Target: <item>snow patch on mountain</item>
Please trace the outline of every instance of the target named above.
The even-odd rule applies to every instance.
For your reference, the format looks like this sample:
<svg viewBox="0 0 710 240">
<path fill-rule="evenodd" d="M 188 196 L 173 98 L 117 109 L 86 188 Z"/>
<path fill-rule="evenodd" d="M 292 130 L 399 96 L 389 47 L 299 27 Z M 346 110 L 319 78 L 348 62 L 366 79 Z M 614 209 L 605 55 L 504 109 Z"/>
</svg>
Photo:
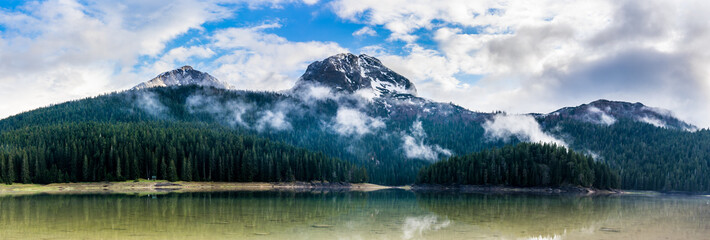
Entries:
<svg viewBox="0 0 710 240">
<path fill-rule="evenodd" d="M 337 91 L 343 91 L 349 93 L 358 93 L 369 98 L 391 96 L 402 94 L 416 96 L 417 92 L 413 84 L 408 79 L 386 67 L 376 58 L 363 54 L 358 56 L 350 53 L 342 53 L 327 58 L 321 61 L 317 61 L 309 65 L 306 71 L 298 80 L 293 90 L 298 91 L 306 86 L 316 84 L 323 86 L 329 87 Z"/>
</svg>

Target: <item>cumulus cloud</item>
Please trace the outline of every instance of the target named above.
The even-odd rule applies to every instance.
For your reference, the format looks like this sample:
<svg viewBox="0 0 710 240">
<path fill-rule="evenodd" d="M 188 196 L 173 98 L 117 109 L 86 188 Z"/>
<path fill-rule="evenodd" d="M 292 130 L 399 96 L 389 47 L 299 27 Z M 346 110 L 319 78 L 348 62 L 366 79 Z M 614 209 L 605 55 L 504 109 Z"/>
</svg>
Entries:
<svg viewBox="0 0 710 240">
<path fill-rule="evenodd" d="M 377 32 L 373 29 L 369 27 L 366 26 L 352 33 L 354 34 L 351 35 L 356 36 L 376 36 L 377 34 Z"/>
<path fill-rule="evenodd" d="M 710 2 L 693 0 L 667 1 L 660 0 L 640 1 L 625 0 L 573 1 L 543 0 L 539 1 L 393 0 L 333 0 L 320 9 L 332 12 L 342 20 L 364 25 L 357 32 L 346 33 L 348 37 L 383 35 L 389 42 L 363 47 L 359 50 L 382 59 L 383 63 L 412 80 L 419 90 L 419 96 L 445 102 L 452 102 L 478 111 L 549 112 L 565 106 L 577 106 L 600 98 L 636 102 L 672 110 L 680 118 L 702 127 L 710 127 L 710 58 L 710 23 L 706 18 L 710 12 Z M 11 10 L 0 10 L 0 73 L 0 101 L 14 104 L 0 104 L 0 117 L 50 104 L 132 86 L 157 74 L 193 60 L 202 60 L 203 70 L 241 89 L 278 90 L 290 88 L 309 63 L 347 50 L 348 42 L 290 40 L 273 33 L 287 25 L 278 19 L 260 24 L 249 23 L 219 30 L 204 29 L 205 23 L 230 18 L 236 8 L 285 8 L 289 4 L 305 5 L 321 4 L 314 0 L 282 0 L 150 1 L 128 0 L 117 2 L 62 0 L 49 0 L 29 3 Z M 199 36 L 177 46 L 168 45 L 188 32 L 196 32 Z"/>
<path fill-rule="evenodd" d="M 364 113 L 352 108 L 340 107 L 334 119 L 334 125 L 332 126 L 335 131 L 341 135 L 354 136 L 359 136 L 377 131 L 379 129 L 385 127 L 385 123 L 379 119 L 370 117 Z"/>
<path fill-rule="evenodd" d="M 230 14 L 224 8 L 210 2 L 186 0 L 180 1 L 147 1 L 130 0 L 118 2 L 59 0 L 50 0 L 38 2 L 29 2 L 13 11 L 0 9 L 0 62 L 0 73 L 0 102 L 14 104 L 0 104 L 0 118 L 25 110 L 72 99 L 94 95 L 132 85 L 138 79 L 147 79 L 156 73 L 145 74 L 133 72 L 132 67 L 138 63 L 141 56 L 154 57 L 160 54 L 168 41 L 192 29 L 200 29 L 201 24 L 228 16 Z"/>
<path fill-rule="evenodd" d="M 230 28 L 217 31 L 211 38 L 214 47 L 225 53 L 214 61 L 218 66 L 213 72 L 216 77 L 241 89 L 262 90 L 279 90 L 291 88 L 298 77 L 311 62 L 323 59 L 331 55 L 349 51 L 332 42 L 320 42 L 316 41 L 302 42 L 293 42 L 277 35 L 264 32 L 267 30 L 281 27 L 280 23 L 265 23 L 257 26 L 242 28 Z"/>
<path fill-rule="evenodd" d="M 407 157 L 410 158 L 422 159 L 430 161 L 436 161 L 440 155 L 447 156 L 451 156 L 452 152 L 439 146 L 435 144 L 431 145 L 425 143 L 426 133 L 423 128 L 421 121 L 415 121 L 412 126 L 409 134 L 403 132 L 401 139 L 403 143 L 402 147 Z"/>
<path fill-rule="evenodd" d="M 704 50 L 710 48 L 710 23 L 703 18 L 710 13 L 710 3 L 696 0 L 670 1 L 655 0 L 642 2 L 629 0 L 577 1 L 438 1 L 416 0 L 412 1 L 338 0 L 332 3 L 333 11 L 345 20 L 390 30 L 389 40 L 406 42 L 404 53 L 383 51 L 377 46 L 367 46 L 364 51 L 379 50 L 373 55 L 381 58 L 385 64 L 411 78 L 421 90 L 419 95 L 441 101 L 451 101 L 473 109 L 485 111 L 503 110 L 520 113 L 553 111 L 560 107 L 577 105 L 602 98 L 642 103 L 673 110 L 680 118 L 705 127 L 710 126 L 710 92 L 710 53 Z M 428 36 L 417 31 L 431 33 L 431 38 L 437 45 L 433 47 L 419 44 L 419 38 Z"/>
<path fill-rule="evenodd" d="M 142 70 L 145 72 L 151 72 L 160 73 L 168 71 L 175 69 L 175 67 L 192 59 L 202 59 L 211 57 L 216 54 L 209 47 L 199 46 L 182 47 L 177 47 L 170 50 L 166 53 L 161 56 L 159 60 L 155 61 L 152 65 L 145 66 L 149 68 Z"/>
<path fill-rule="evenodd" d="M 534 117 L 527 115 L 519 115 L 497 114 L 492 119 L 485 122 L 482 126 L 484 127 L 486 136 L 492 139 L 498 139 L 507 141 L 513 137 L 526 142 L 532 142 L 553 143 L 562 146 L 567 146 L 565 142 L 554 137 L 542 131 L 539 124 Z"/>
</svg>

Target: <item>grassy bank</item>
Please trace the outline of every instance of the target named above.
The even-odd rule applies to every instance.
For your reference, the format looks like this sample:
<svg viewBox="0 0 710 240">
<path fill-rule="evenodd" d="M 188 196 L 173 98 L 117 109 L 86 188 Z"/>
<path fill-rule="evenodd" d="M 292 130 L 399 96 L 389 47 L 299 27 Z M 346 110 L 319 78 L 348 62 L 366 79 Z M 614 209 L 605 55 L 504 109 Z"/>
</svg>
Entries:
<svg viewBox="0 0 710 240">
<path fill-rule="evenodd" d="M 475 193 L 515 193 L 538 194 L 550 194 L 554 195 L 561 194 L 588 195 L 599 195 L 624 194 L 625 192 L 618 190 L 609 190 L 589 188 L 569 186 L 565 187 L 515 187 L 501 186 L 479 185 L 449 185 L 427 184 L 420 184 L 410 187 L 414 191 L 422 192 L 443 191 L 470 192 Z"/>
<path fill-rule="evenodd" d="M 253 182 L 246 183 L 228 182 L 170 182 L 162 180 L 158 180 L 154 181 L 141 179 L 137 181 L 113 182 L 69 183 L 56 183 L 44 185 L 36 184 L 14 184 L 10 185 L 0 184 L 0 195 L 21 195 L 47 193 L 47 194 L 96 193 L 148 193 L 171 192 L 197 192 L 220 191 L 269 191 L 273 190 L 296 191 L 371 191 L 394 188 L 391 187 L 365 183 L 364 184 L 295 182 L 287 183 L 275 183 Z"/>
</svg>

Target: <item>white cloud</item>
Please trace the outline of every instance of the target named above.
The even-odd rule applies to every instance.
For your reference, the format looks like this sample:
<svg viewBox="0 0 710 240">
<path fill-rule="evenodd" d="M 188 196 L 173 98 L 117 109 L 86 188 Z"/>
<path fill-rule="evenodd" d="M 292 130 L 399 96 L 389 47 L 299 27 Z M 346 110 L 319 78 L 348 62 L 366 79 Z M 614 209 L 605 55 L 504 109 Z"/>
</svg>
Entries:
<svg viewBox="0 0 710 240">
<path fill-rule="evenodd" d="M 669 1 L 656 0 L 644 1 L 622 0 L 572 1 L 422 0 L 335 0 L 326 4 L 340 18 L 366 26 L 352 34 L 357 36 L 384 35 L 392 42 L 363 47 L 361 51 L 381 58 L 384 64 L 412 79 L 417 86 L 420 96 L 444 102 L 453 102 L 474 110 L 485 111 L 504 110 L 510 112 L 549 112 L 564 106 L 572 106 L 602 98 L 635 102 L 671 110 L 680 118 L 703 127 L 710 127 L 710 56 L 710 23 L 706 18 L 710 13 L 710 2 L 693 0 Z M 235 27 L 215 31 L 204 29 L 204 23 L 229 18 L 236 8 L 282 8 L 289 4 L 306 5 L 321 4 L 315 0 L 217 0 L 143 1 L 139 0 L 103 1 L 48 0 L 28 3 L 16 10 L 0 10 L 0 62 L 0 102 L 11 104 L 0 104 L 0 118 L 41 106 L 129 87 L 153 77 L 160 72 L 197 60 L 203 62 L 197 67 L 241 89 L 278 90 L 290 88 L 309 63 L 348 50 L 343 47 L 348 42 L 292 41 L 272 33 L 282 25 L 274 22 L 248 27 Z M 197 40 L 166 49 L 166 44 L 189 32 L 196 32 Z"/>
<path fill-rule="evenodd" d="M 610 125 L 614 124 L 617 120 L 613 117 L 609 115 L 604 111 L 596 107 L 592 106 L 589 106 L 587 110 L 589 113 L 589 120 L 598 124 Z"/>
<path fill-rule="evenodd" d="M 213 71 L 213 75 L 222 80 L 230 83 L 240 89 L 265 90 L 279 90 L 291 88 L 300 74 L 305 70 L 309 63 L 317 60 L 321 60 L 331 55 L 349 51 L 332 42 L 319 42 L 315 41 L 305 42 L 292 42 L 275 34 L 265 33 L 264 30 L 272 28 L 278 28 L 282 25 L 275 23 L 268 23 L 253 27 L 245 28 L 230 28 L 218 31 L 212 38 L 214 47 L 227 52 L 214 61 L 219 66 Z"/>
<path fill-rule="evenodd" d="M 377 32 L 373 29 L 367 26 L 364 27 L 352 33 L 354 34 L 351 35 L 356 36 L 376 36 L 377 34 Z"/>
<path fill-rule="evenodd" d="M 162 118 L 166 117 L 167 107 L 160 102 L 155 93 L 147 91 L 140 91 L 135 93 L 136 95 L 136 105 L 143 110 L 148 113 L 154 116 Z"/>
<path fill-rule="evenodd" d="M 443 148 L 435 144 L 431 145 L 425 144 L 425 140 L 427 135 L 423 128 L 421 121 L 415 121 L 412 126 L 410 130 L 411 134 L 403 133 L 402 135 L 403 147 L 402 145 L 406 157 L 411 158 L 422 159 L 430 161 L 436 161 L 440 155 L 447 156 L 447 157 L 452 155 L 451 151 Z"/>
<path fill-rule="evenodd" d="M 263 110 L 262 115 L 259 119 L 256 126 L 259 131 L 264 130 L 267 126 L 279 131 L 291 129 L 291 125 L 286 116 L 287 113 L 295 108 L 292 104 L 288 104 L 287 102 L 278 102 L 276 106 L 270 109 Z"/>
<path fill-rule="evenodd" d="M 56 0 L 39 2 L 30 2 L 13 12 L 0 11 L 0 25 L 4 28 L 0 37 L 0 70 L 0 103 L 0 118 L 31 109 L 76 98 L 85 97 L 131 86 L 141 79 L 147 79 L 155 74 L 136 73 L 131 70 L 141 56 L 155 57 L 164 50 L 166 42 L 192 29 L 201 29 L 200 24 L 228 16 L 223 8 L 208 2 L 186 0 L 182 1 L 153 1 L 149 2 L 133 0 L 119 2 Z"/>
<path fill-rule="evenodd" d="M 286 130 L 291 128 L 291 124 L 286 120 L 286 114 L 282 111 L 276 111 L 276 112 L 269 110 L 265 110 L 262 117 L 259 120 L 257 127 L 258 129 L 262 130 L 269 126 L 274 129 L 279 130 Z"/>
<path fill-rule="evenodd" d="M 561 107 L 577 105 L 602 98 L 642 103 L 673 110 L 680 118 L 705 127 L 710 126 L 710 92 L 710 53 L 704 50 L 710 48 L 710 23 L 705 20 L 710 11 L 710 3 L 692 0 L 676 1 L 633 1 L 629 0 L 581 1 L 438 1 L 416 0 L 412 1 L 338 0 L 332 3 L 335 14 L 350 21 L 380 27 L 391 31 L 390 40 L 401 40 L 407 42 L 404 55 L 391 54 L 374 46 L 362 49 L 366 51 L 376 50 L 375 56 L 381 58 L 385 64 L 411 78 L 421 91 L 419 95 L 441 101 L 451 101 L 472 109 L 486 111 L 503 110 L 520 113 L 531 112 L 549 112 Z M 415 41 L 428 35 L 436 43 L 436 47 L 423 47 Z M 473 82 L 461 81 L 463 75 L 479 75 L 481 79 Z"/>
<path fill-rule="evenodd" d="M 250 126 L 242 117 L 246 112 L 254 108 L 252 104 L 239 101 L 230 101 L 223 103 L 213 96 L 199 94 L 195 94 L 188 97 L 186 100 L 185 106 L 190 113 L 205 113 L 210 115 L 217 120 L 222 121 L 233 127 L 243 127 L 250 128 Z"/>
<path fill-rule="evenodd" d="M 359 136 L 377 131 L 379 129 L 385 127 L 385 123 L 379 119 L 370 117 L 364 113 L 352 108 L 340 107 L 337 112 L 335 119 L 335 124 L 331 127 L 338 133 L 342 135 L 350 135 Z"/>
<path fill-rule="evenodd" d="M 170 50 L 166 53 L 161 56 L 159 60 L 155 61 L 150 68 L 142 70 L 145 72 L 149 72 L 160 73 L 172 70 L 181 66 L 184 65 L 190 64 L 189 60 L 196 59 L 202 59 L 212 57 L 216 53 L 209 48 L 201 46 L 193 46 L 187 47 L 177 47 Z"/>
<path fill-rule="evenodd" d="M 657 127 L 664 128 L 666 128 L 667 127 L 664 122 L 658 119 L 651 117 L 646 116 L 638 119 L 639 121 L 647 123 Z"/>
<path fill-rule="evenodd" d="M 562 146 L 567 146 L 564 141 L 556 139 L 552 136 L 547 134 L 542 131 L 540 126 L 533 116 L 525 115 L 518 115 L 496 114 L 493 119 L 485 122 L 482 126 L 484 127 L 486 136 L 492 139 L 498 139 L 506 141 L 513 137 L 515 137 L 522 141 L 538 143 L 540 142 L 545 143 L 553 143 Z"/>
</svg>

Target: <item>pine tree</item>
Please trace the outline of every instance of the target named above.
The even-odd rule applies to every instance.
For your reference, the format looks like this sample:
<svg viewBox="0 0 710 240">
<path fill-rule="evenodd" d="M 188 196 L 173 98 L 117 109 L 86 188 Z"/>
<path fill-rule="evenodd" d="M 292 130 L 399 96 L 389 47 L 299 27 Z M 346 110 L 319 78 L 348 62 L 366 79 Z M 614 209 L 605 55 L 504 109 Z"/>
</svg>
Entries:
<svg viewBox="0 0 710 240">
<path fill-rule="evenodd" d="M 182 175 L 181 179 L 185 181 L 192 181 L 192 164 L 191 156 L 188 156 L 183 158 L 182 171 Z"/>
<path fill-rule="evenodd" d="M 131 169 L 132 167 L 131 174 L 131 179 L 133 179 L 137 180 L 141 176 L 141 172 L 139 162 L 139 161 L 135 156 L 131 158 L 129 158 L 132 159 Z"/>
<path fill-rule="evenodd" d="M 22 183 L 28 184 L 32 182 L 30 175 L 30 167 L 28 161 L 28 157 L 26 152 L 24 152 L 21 160 L 21 179 Z"/>
<path fill-rule="evenodd" d="M 168 173 L 167 180 L 172 182 L 180 180 L 179 179 L 177 173 L 177 171 L 174 158 L 169 160 Z"/>
<path fill-rule="evenodd" d="M 3 183 L 7 183 L 6 179 L 5 181 L 5 176 L 7 172 L 6 165 L 6 159 L 5 154 L 1 153 L 0 154 L 0 182 Z"/>
<path fill-rule="evenodd" d="M 86 155 L 84 155 L 82 165 L 82 180 L 85 181 L 90 181 L 90 172 L 88 156 Z"/>
<path fill-rule="evenodd" d="M 121 157 L 119 156 L 117 157 L 116 158 L 116 167 L 115 171 L 116 177 L 115 175 L 117 181 L 118 179 L 119 181 L 123 179 L 122 175 L 121 166 Z"/>
<path fill-rule="evenodd" d="M 160 162 L 160 175 L 157 177 L 160 179 L 167 179 L 168 171 L 166 162 L 165 157 L 163 157 Z"/>
<path fill-rule="evenodd" d="M 7 173 L 5 179 L 7 184 L 12 184 L 15 180 L 15 173 L 14 160 L 12 155 L 9 155 L 7 159 Z"/>
</svg>

